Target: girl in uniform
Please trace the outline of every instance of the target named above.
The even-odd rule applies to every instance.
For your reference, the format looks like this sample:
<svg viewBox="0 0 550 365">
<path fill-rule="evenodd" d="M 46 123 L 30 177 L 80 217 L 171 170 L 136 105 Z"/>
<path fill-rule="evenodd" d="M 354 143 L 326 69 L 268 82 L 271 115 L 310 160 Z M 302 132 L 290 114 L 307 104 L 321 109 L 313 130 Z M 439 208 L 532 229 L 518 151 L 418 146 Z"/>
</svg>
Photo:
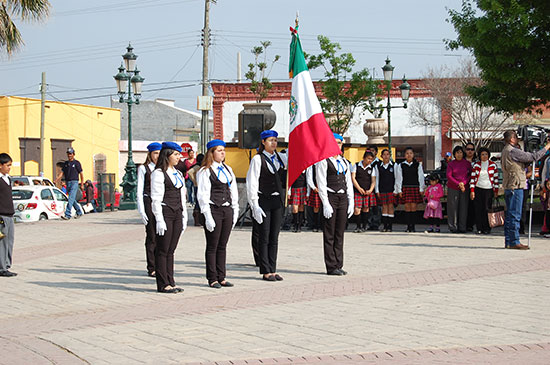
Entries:
<svg viewBox="0 0 550 365">
<path fill-rule="evenodd" d="M 351 166 L 351 177 L 354 188 L 354 214 L 357 220 L 357 226 L 354 232 L 359 233 L 367 230 L 369 208 L 376 205 L 376 197 L 373 192 L 376 184 L 376 170 L 373 165 L 374 155 L 371 151 L 364 151 L 363 160 Z"/>
<path fill-rule="evenodd" d="M 392 232 L 392 227 L 394 216 L 394 204 L 396 203 L 395 194 L 395 164 L 390 159 L 390 154 L 388 149 L 384 149 L 381 154 L 382 160 L 377 167 L 377 174 L 375 191 L 379 202 L 382 207 L 382 214 L 383 232 Z"/>
<path fill-rule="evenodd" d="M 337 155 L 318 162 L 316 166 L 317 172 L 317 185 L 319 194 L 323 207 L 323 214 L 325 218 L 323 228 L 324 257 L 327 273 L 329 275 L 345 275 L 348 273 L 343 270 L 343 255 L 344 233 L 346 227 L 347 219 L 353 215 L 354 209 L 354 196 L 350 170 L 348 162 L 340 155 Z M 334 136 L 338 145 L 342 147 L 343 141 L 343 137 L 335 132 Z"/>
<path fill-rule="evenodd" d="M 312 165 L 306 169 L 306 177 L 308 193 L 307 205 L 313 209 L 313 217 L 312 228 L 313 232 L 318 232 L 320 225 L 320 211 L 321 203 L 318 192 L 316 178 L 316 166 Z"/>
<path fill-rule="evenodd" d="M 183 173 L 175 169 L 180 159 L 182 148 L 175 142 L 163 142 L 157 163 L 156 168 L 151 175 L 151 189 L 152 209 L 156 222 L 156 245 L 155 256 L 157 291 L 163 293 L 178 293 L 184 290 L 175 286 L 174 275 L 174 253 L 181 234 L 187 227 L 186 191 Z"/>
<path fill-rule="evenodd" d="M 406 147 L 405 152 L 405 160 L 396 166 L 396 191 L 399 196 L 401 204 L 404 204 L 405 208 L 405 220 L 407 223 L 407 228 L 406 232 L 415 232 L 415 216 L 417 208 L 417 204 L 423 202 L 422 194 L 425 188 L 424 174 L 421 162 L 418 162 L 414 157 L 414 151 L 412 147 Z"/>
<path fill-rule="evenodd" d="M 207 143 L 207 152 L 201 168 L 197 174 L 197 200 L 204 219 L 204 230 L 206 238 L 206 275 L 209 286 L 213 288 L 231 287 L 234 285 L 226 280 L 226 246 L 232 229 L 237 221 L 239 209 L 237 183 L 236 178 L 231 168 L 224 163 L 226 142 L 216 139 Z"/>
<path fill-rule="evenodd" d="M 291 188 L 290 203 L 292 208 L 293 220 L 293 232 L 301 232 L 301 227 L 303 222 L 304 214 L 304 207 L 306 199 L 307 192 L 306 183 L 306 171 L 304 170 L 292 185 Z"/>
<path fill-rule="evenodd" d="M 283 213 L 283 201 L 284 197 L 283 178 L 286 164 L 281 155 L 276 152 L 278 133 L 272 129 L 261 132 L 261 142 L 257 154 L 252 158 L 246 179 L 247 195 L 252 212 L 253 219 L 257 222 L 259 237 L 259 267 L 264 281 L 279 281 L 284 279 L 276 271 L 276 266 L 278 247 L 278 239 Z"/>
<path fill-rule="evenodd" d="M 148 152 L 145 163 L 139 167 L 138 171 L 137 190 L 137 208 L 142 218 L 146 231 L 145 247 L 146 251 L 147 271 L 149 276 L 155 277 L 155 262 L 156 232 L 156 222 L 152 211 L 151 198 L 151 175 L 155 168 L 162 145 L 156 141 L 147 146 Z"/>
</svg>

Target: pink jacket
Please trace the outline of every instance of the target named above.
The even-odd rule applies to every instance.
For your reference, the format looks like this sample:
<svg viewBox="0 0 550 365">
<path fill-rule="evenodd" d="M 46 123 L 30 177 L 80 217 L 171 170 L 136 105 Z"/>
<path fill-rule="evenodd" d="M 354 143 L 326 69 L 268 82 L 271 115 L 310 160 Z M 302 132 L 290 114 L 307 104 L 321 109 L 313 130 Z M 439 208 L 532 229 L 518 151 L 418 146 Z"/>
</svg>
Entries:
<svg viewBox="0 0 550 365">
<path fill-rule="evenodd" d="M 444 190 L 441 184 L 437 183 L 438 184 L 432 185 L 430 184 L 425 191 L 425 196 L 427 200 L 433 200 L 440 201 L 440 200 L 444 195 Z"/>
</svg>

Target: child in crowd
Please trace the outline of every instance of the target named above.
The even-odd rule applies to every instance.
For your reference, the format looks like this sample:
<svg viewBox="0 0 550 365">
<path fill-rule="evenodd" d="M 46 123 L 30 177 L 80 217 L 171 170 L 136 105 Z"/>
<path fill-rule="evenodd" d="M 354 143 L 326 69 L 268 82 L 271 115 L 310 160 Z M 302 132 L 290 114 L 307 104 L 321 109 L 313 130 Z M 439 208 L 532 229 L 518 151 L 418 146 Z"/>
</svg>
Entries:
<svg viewBox="0 0 550 365">
<path fill-rule="evenodd" d="M 435 232 L 440 233 L 440 221 L 443 217 L 442 212 L 442 205 L 440 200 L 444 195 L 444 190 L 440 182 L 438 174 L 431 174 L 429 177 L 430 186 L 425 190 L 425 196 L 426 206 L 424 214 L 424 218 L 428 220 L 430 227 L 426 232 L 430 233 L 434 232 L 434 225 L 435 227 Z"/>
</svg>

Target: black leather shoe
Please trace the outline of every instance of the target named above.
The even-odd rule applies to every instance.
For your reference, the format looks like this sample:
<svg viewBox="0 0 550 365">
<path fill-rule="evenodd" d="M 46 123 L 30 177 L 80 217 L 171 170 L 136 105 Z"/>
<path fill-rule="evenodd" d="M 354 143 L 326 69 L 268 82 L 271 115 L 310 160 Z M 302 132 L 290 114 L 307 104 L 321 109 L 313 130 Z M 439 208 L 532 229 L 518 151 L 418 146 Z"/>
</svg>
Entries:
<svg viewBox="0 0 550 365">
<path fill-rule="evenodd" d="M 179 287 L 174 287 L 174 288 L 178 294 L 179 293 L 180 293 L 184 291 L 184 289 Z"/>
<path fill-rule="evenodd" d="M 334 270 L 329 272 L 327 272 L 327 275 L 341 276 L 344 275 L 339 269 Z"/>
<path fill-rule="evenodd" d="M 343 275 L 347 275 L 347 271 L 343 270 L 344 269 L 339 269 L 339 270 L 342 274 Z"/>
<path fill-rule="evenodd" d="M 263 280 L 270 281 L 276 281 L 276 279 L 274 275 L 265 276 L 264 274 L 263 279 Z"/>
<path fill-rule="evenodd" d="M 219 283 L 221 284 L 220 285 L 223 287 L 232 287 L 235 285 L 228 281 L 223 281 Z"/>
<path fill-rule="evenodd" d="M 209 285 L 211 288 L 215 288 L 218 289 L 222 288 L 222 285 L 221 284 L 217 282 L 212 282 L 214 283 L 210 283 Z"/>
<path fill-rule="evenodd" d="M 283 277 L 278 274 L 275 274 L 274 276 L 277 282 L 278 281 L 283 281 Z"/>
<path fill-rule="evenodd" d="M 178 290 L 175 288 L 171 288 L 173 289 L 163 289 L 157 292 L 162 293 L 178 293 Z"/>
<path fill-rule="evenodd" d="M 8 271 L 2 271 L 1 273 L 0 271 L 0 276 L 7 277 L 12 277 L 17 276 L 17 273 Z"/>
</svg>

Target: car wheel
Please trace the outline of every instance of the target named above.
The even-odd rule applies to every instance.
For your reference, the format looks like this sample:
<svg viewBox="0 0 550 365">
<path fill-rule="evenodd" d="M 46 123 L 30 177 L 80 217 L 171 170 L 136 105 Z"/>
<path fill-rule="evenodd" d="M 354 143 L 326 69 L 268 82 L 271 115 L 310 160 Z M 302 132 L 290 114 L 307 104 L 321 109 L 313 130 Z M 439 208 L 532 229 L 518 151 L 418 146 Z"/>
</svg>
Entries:
<svg viewBox="0 0 550 365">
<path fill-rule="evenodd" d="M 49 219 L 48 218 L 46 214 L 45 213 L 41 213 L 39 217 L 39 219 L 40 221 L 45 220 Z"/>
</svg>

